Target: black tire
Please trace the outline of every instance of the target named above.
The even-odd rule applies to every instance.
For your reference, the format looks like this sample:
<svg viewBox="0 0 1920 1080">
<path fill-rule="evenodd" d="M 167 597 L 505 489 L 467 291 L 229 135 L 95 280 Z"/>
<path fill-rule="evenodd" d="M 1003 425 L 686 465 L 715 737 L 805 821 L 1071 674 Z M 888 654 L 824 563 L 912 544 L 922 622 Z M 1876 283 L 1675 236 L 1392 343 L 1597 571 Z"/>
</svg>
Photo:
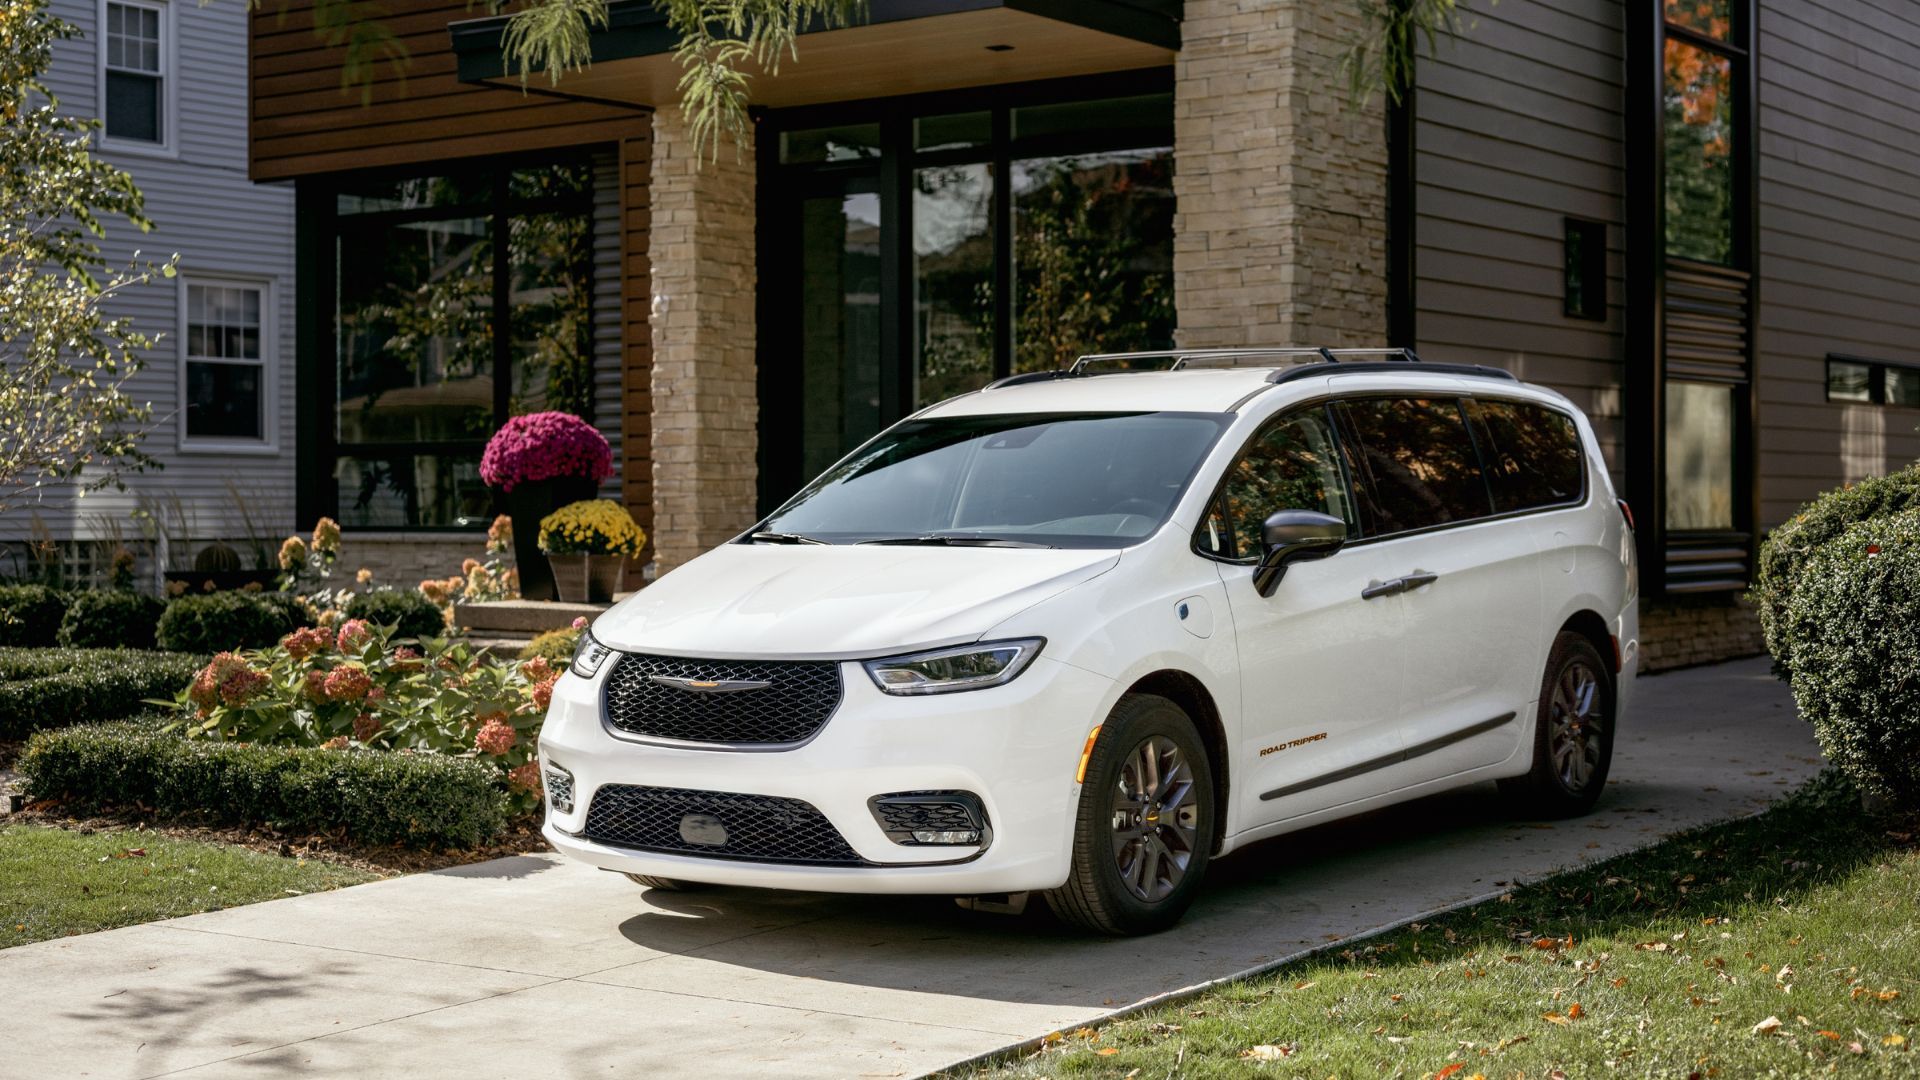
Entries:
<svg viewBox="0 0 1920 1080">
<path fill-rule="evenodd" d="M 676 892 L 696 891 L 705 888 L 705 884 L 675 879 L 626 872 L 625 877 L 644 888 Z"/>
<path fill-rule="evenodd" d="M 1211 764 L 1193 722 L 1179 706 L 1160 696 L 1140 694 L 1122 698 L 1102 727 L 1091 753 L 1078 805 L 1068 882 L 1043 894 L 1050 909 L 1063 921 L 1097 933 L 1118 936 L 1155 933 L 1172 926 L 1192 903 L 1211 859 L 1216 811 Z M 1155 776 L 1173 783 L 1157 785 L 1158 799 L 1129 800 L 1127 790 L 1142 791 L 1141 777 L 1150 767 Z M 1173 808 L 1165 822 L 1158 815 L 1165 808 Z M 1171 763 L 1172 776 L 1162 776 Z"/>
<path fill-rule="evenodd" d="M 1535 730 L 1532 767 L 1526 775 L 1500 780 L 1499 787 L 1521 816 L 1562 819 L 1590 812 L 1605 787 L 1613 752 L 1617 719 L 1615 679 L 1612 669 L 1592 643 L 1582 635 L 1563 631 L 1556 637 L 1542 680 Z"/>
</svg>

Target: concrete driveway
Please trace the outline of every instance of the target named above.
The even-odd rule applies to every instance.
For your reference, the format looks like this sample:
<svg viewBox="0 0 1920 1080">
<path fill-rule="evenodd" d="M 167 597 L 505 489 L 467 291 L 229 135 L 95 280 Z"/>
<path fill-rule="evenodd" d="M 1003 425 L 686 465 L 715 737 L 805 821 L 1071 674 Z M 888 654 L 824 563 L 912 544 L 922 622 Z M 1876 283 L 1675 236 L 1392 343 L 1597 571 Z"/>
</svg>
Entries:
<svg viewBox="0 0 1920 1080">
<path fill-rule="evenodd" d="M 265 1077 L 285 1075 L 540 1077 L 605 1075 L 888 1077 L 915 1074 L 1096 1017 L 1112 1009 L 1431 911 L 1571 865 L 1624 852 L 1691 825 L 1750 813 L 1819 769 L 1817 750 L 1783 687 L 1758 659 L 1641 679 L 1607 796 L 1591 818 L 1544 827 L 1505 820 L 1490 785 L 1261 844 L 1216 864 L 1204 895 L 1180 928 L 1147 941 L 1085 940 L 1032 915 L 1018 919 L 961 912 L 946 900 L 831 897 L 733 890 L 671 895 L 645 891 L 616 876 L 533 855 L 0 951 L 0 1077 Z"/>
</svg>

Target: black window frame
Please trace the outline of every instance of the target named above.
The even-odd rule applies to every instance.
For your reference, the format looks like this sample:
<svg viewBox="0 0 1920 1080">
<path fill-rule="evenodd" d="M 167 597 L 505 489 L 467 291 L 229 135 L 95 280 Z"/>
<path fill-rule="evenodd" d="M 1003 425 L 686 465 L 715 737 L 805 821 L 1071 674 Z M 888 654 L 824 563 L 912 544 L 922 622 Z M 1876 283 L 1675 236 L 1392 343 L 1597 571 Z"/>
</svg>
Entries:
<svg viewBox="0 0 1920 1080">
<path fill-rule="evenodd" d="M 1887 390 L 1888 373 L 1895 370 L 1920 374 L 1920 362 L 1893 361 L 1843 353 L 1828 353 L 1824 361 L 1826 376 L 1823 394 L 1828 403 L 1842 405 L 1871 405 L 1879 407 L 1911 409 L 1920 407 L 1920 403 L 1911 404 L 1890 400 Z M 1834 396 L 1832 375 L 1835 365 L 1843 364 L 1866 368 L 1868 373 L 1868 398 L 1864 400 Z"/>
<path fill-rule="evenodd" d="M 1568 317 L 1603 323 L 1608 317 L 1611 298 L 1608 276 L 1607 222 L 1568 215 L 1563 218 L 1563 314 Z M 1577 238 L 1580 248 L 1576 261 L 1574 248 Z"/>
<path fill-rule="evenodd" d="M 496 312 L 508 306 L 512 284 L 508 242 L 513 217 L 525 213 L 577 212 L 586 227 L 578 270 L 589 300 L 584 338 L 591 350 L 596 334 L 594 249 L 596 241 L 594 159 L 610 146 L 584 146 L 331 174 L 300 181 L 296 185 L 296 264 L 301 280 L 315 282 L 297 296 L 296 398 L 299 403 L 296 438 L 297 512 L 300 521 L 341 517 L 336 476 L 340 459 L 427 454 L 481 456 L 488 438 L 344 443 L 338 439 L 337 250 L 344 217 L 355 227 L 374 228 L 383 223 L 487 217 L 492 258 L 492 306 Z M 344 215 L 338 212 L 338 197 L 353 185 L 476 173 L 490 173 L 491 185 L 486 199 L 421 209 L 386 210 Z M 588 183 L 580 194 L 535 198 L 514 198 L 508 190 L 512 171 L 559 165 L 579 167 Z M 492 334 L 490 364 L 493 380 L 493 432 L 508 418 L 512 392 L 513 334 Z M 486 530 L 488 521 L 469 524 L 342 525 L 349 532 L 369 534 L 418 533 L 472 534 Z M 490 515 L 505 512 L 497 492 L 493 494 Z"/>
</svg>

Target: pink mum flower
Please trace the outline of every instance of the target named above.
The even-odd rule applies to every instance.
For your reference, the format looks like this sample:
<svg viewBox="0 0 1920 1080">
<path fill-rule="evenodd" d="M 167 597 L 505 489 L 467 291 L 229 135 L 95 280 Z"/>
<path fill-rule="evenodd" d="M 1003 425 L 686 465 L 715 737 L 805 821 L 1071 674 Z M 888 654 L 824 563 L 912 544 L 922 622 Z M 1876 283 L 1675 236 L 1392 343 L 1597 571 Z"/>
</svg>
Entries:
<svg viewBox="0 0 1920 1080">
<path fill-rule="evenodd" d="M 475 742 L 476 748 L 485 753 L 497 756 L 504 755 L 511 750 L 517 741 L 517 734 L 510 725 L 499 719 L 492 719 L 487 722 L 476 735 Z"/>
<path fill-rule="evenodd" d="M 584 616 L 576 616 L 572 621 L 571 628 L 576 631 L 583 631 L 588 627 L 589 623 L 588 619 Z"/>
</svg>

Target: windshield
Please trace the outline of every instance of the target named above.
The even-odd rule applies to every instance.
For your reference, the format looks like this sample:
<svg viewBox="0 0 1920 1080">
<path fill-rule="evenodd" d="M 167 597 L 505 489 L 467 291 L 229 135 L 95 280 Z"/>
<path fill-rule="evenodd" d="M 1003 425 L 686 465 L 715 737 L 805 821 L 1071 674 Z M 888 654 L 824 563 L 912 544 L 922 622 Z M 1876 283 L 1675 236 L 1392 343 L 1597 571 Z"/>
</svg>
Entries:
<svg viewBox="0 0 1920 1080">
<path fill-rule="evenodd" d="M 1080 548 L 1121 548 L 1153 534 L 1167 519 L 1210 448 L 1232 418 L 1224 413 L 1082 413 L 938 417 L 907 421 L 889 429 L 818 479 L 760 525 L 748 541 L 856 543 L 878 542 L 981 543 Z"/>
</svg>

